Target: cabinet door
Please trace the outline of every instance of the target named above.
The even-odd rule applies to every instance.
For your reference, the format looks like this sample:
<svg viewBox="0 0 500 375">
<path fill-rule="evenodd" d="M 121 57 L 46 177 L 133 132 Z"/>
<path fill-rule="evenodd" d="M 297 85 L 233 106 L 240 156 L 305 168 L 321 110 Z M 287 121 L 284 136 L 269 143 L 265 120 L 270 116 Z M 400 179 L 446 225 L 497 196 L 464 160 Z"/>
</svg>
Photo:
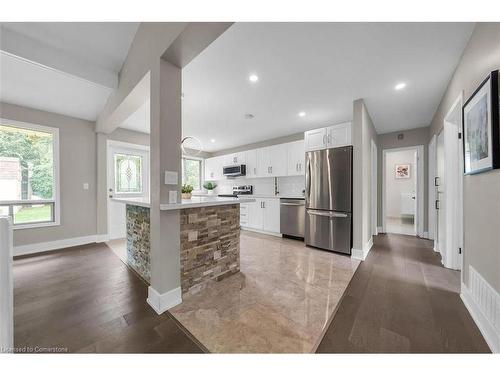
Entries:
<svg viewBox="0 0 500 375">
<path fill-rule="evenodd" d="M 263 215 L 264 217 L 263 201 L 260 199 L 256 199 L 256 201 L 248 204 L 248 218 L 247 223 L 248 221 L 247 227 L 262 230 L 263 228 Z"/>
<path fill-rule="evenodd" d="M 301 141 L 292 142 L 287 144 L 287 175 L 291 176 L 296 175 L 304 175 L 305 156 L 304 141 L 300 140 Z"/>
<path fill-rule="evenodd" d="M 278 144 L 280 145 L 270 146 L 269 148 L 270 170 L 270 176 L 276 177 L 283 176 L 287 176 L 287 149 L 286 144 Z"/>
<path fill-rule="evenodd" d="M 205 159 L 205 180 L 210 181 L 210 180 L 214 180 L 216 179 L 215 172 L 216 168 L 215 167 L 216 162 L 216 158 L 209 158 Z"/>
<path fill-rule="evenodd" d="M 327 128 L 320 128 L 322 129 L 317 129 L 305 132 L 305 151 L 312 151 L 324 149 L 327 147 Z"/>
<path fill-rule="evenodd" d="M 257 149 L 257 175 L 260 177 L 270 177 L 271 175 L 271 169 L 270 154 L 269 147 L 267 147 L 263 148 Z"/>
<path fill-rule="evenodd" d="M 249 205 L 251 204 L 240 204 L 240 226 L 247 227 L 248 227 L 249 213 Z"/>
<path fill-rule="evenodd" d="M 346 122 L 348 123 L 344 123 L 332 126 L 328 128 L 328 133 L 327 142 L 329 148 L 336 147 L 340 147 L 344 146 L 351 145 L 351 122 Z"/>
<path fill-rule="evenodd" d="M 245 164 L 245 152 L 239 152 L 241 153 L 236 153 L 224 155 L 223 158 L 223 162 L 224 166 L 229 166 L 234 165 Z"/>
<path fill-rule="evenodd" d="M 250 150 L 245 152 L 246 175 L 246 177 L 253 178 L 258 176 L 257 150 Z"/>
<path fill-rule="evenodd" d="M 263 230 L 270 232 L 280 233 L 280 200 L 275 198 L 271 198 L 269 199 L 263 199 L 264 212 L 263 219 L 264 223 L 263 224 Z"/>
<path fill-rule="evenodd" d="M 220 157 L 215 157 L 213 162 L 214 174 L 215 177 L 213 178 L 216 180 L 221 180 L 224 178 L 223 173 L 223 167 L 224 163 L 223 156 L 218 156 Z"/>
</svg>

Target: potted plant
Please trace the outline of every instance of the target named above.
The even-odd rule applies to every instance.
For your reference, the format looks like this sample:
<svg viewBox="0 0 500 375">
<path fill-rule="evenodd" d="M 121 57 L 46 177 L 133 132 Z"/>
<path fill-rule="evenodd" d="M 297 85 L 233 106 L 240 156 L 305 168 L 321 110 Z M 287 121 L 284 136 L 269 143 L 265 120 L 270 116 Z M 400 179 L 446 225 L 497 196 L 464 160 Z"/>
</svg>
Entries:
<svg viewBox="0 0 500 375">
<path fill-rule="evenodd" d="M 192 194 L 190 193 L 193 191 L 193 187 L 190 185 L 184 184 L 181 189 L 182 195 L 182 199 L 191 199 Z"/>
<path fill-rule="evenodd" d="M 211 195 L 214 193 L 214 190 L 217 186 L 218 185 L 214 182 L 208 181 L 204 183 L 203 186 L 207 191 L 208 194 Z"/>
</svg>

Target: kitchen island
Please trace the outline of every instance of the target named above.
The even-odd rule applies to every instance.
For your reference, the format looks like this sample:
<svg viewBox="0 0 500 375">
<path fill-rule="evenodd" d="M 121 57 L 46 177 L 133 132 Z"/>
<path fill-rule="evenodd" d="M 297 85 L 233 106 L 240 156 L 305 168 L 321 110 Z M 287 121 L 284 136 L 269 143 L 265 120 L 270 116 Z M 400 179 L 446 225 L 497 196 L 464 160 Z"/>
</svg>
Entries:
<svg viewBox="0 0 500 375">
<path fill-rule="evenodd" d="M 182 201 L 178 203 L 160 205 L 160 210 L 180 210 L 180 276 L 182 293 L 193 292 L 201 288 L 210 280 L 220 280 L 240 271 L 240 243 L 239 239 L 240 229 L 240 204 L 254 202 L 253 198 L 201 197 L 192 197 L 192 199 Z M 151 274 L 150 259 L 150 203 L 142 198 L 114 198 L 115 201 L 126 204 L 127 262 L 145 281 L 149 283 Z"/>
</svg>

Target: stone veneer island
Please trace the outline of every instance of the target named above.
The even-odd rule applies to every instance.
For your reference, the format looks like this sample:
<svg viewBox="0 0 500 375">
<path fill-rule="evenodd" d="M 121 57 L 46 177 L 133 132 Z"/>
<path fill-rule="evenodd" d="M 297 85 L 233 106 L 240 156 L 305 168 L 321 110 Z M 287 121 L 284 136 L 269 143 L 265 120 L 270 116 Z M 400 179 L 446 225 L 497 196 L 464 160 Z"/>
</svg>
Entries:
<svg viewBox="0 0 500 375">
<path fill-rule="evenodd" d="M 239 204 L 253 201 L 253 199 L 231 198 L 219 198 L 193 197 L 192 200 L 184 200 L 180 204 L 162 205 L 160 209 L 180 209 L 180 276 L 182 293 L 192 292 L 197 290 L 210 280 L 218 281 L 240 271 L 240 209 Z M 139 199 L 115 199 L 126 204 L 127 250 L 127 262 L 146 282 L 150 283 L 150 219 L 149 204 Z"/>
</svg>

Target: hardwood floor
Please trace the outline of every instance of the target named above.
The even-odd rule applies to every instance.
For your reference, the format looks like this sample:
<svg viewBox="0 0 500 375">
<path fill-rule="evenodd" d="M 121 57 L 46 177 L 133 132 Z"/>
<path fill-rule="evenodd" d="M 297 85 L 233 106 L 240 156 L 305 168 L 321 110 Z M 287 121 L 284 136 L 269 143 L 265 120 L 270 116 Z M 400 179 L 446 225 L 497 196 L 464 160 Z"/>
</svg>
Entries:
<svg viewBox="0 0 500 375">
<path fill-rule="evenodd" d="M 442 268 L 439 255 L 432 250 L 430 241 L 402 235 L 380 235 L 375 237 L 374 245 L 367 259 L 358 268 L 346 292 L 338 310 L 317 351 L 321 353 L 392 353 L 453 353 L 474 352 L 484 353 L 491 352 L 460 298 L 460 272 Z"/>
<path fill-rule="evenodd" d="M 203 351 L 202 347 L 186 333 L 180 324 L 168 313 L 158 316 L 146 303 L 147 287 L 133 272 L 129 270 L 105 244 L 95 244 L 14 260 L 14 317 L 15 347 L 22 351 L 26 347 L 28 351 L 46 348 L 41 351 L 75 352 L 124 353 L 130 352 L 141 353 L 149 352 L 172 353 L 198 353 Z"/>
<path fill-rule="evenodd" d="M 121 353 L 198 353 L 206 350 L 168 313 L 158 316 L 146 303 L 147 288 L 143 282 L 119 260 L 117 256 L 104 244 L 95 244 L 14 260 L 14 297 L 15 345 L 18 349 L 40 347 L 47 351 L 76 352 Z M 438 255 L 432 251 L 430 241 L 399 235 L 379 235 L 366 261 L 359 266 L 346 292 L 338 310 L 317 351 L 321 353 L 343 352 L 356 353 L 375 352 L 422 352 L 431 353 L 454 352 L 489 352 L 487 345 L 459 297 L 460 277 L 459 272 L 444 269 L 440 264 Z"/>
</svg>

